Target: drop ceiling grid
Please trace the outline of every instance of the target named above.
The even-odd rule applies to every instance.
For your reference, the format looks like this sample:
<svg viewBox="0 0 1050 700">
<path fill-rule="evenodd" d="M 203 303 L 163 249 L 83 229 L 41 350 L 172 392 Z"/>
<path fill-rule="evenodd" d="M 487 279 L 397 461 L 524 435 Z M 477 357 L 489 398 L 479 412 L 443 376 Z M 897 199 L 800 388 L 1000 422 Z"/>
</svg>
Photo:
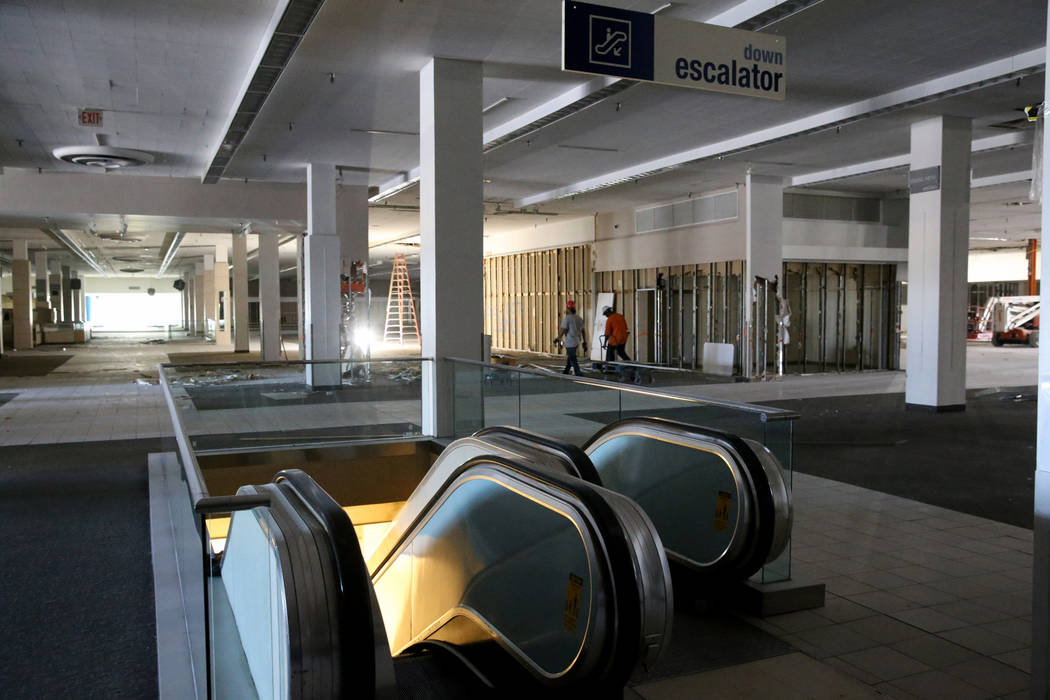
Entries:
<svg viewBox="0 0 1050 700">
<path fill-rule="evenodd" d="M 976 2 L 973 15 L 960 14 L 956 3 L 942 2 L 911 3 L 898 1 L 874 6 L 863 2 L 825 3 L 776 26 L 789 36 L 790 96 L 788 102 L 759 104 L 756 100 L 706 95 L 702 97 L 655 93 L 656 87 L 635 88 L 651 98 L 652 106 L 620 117 L 613 123 L 588 123 L 588 131 L 596 145 L 627 144 L 617 164 L 614 158 L 585 159 L 556 153 L 547 159 L 532 154 L 511 164 L 519 180 L 541 181 L 557 171 L 559 185 L 598 174 L 593 165 L 615 169 L 702 143 L 719 141 L 741 132 L 740 122 L 762 125 L 785 121 L 840 103 L 846 90 L 867 97 L 1025 48 L 1026 43 L 1038 45 L 1042 35 L 1032 29 L 1031 17 L 1017 11 L 1018 6 L 1032 7 L 1026 3 Z M 987 29 L 1007 34 L 1009 38 L 978 35 L 968 30 L 968 17 L 988 15 Z M 382 23 L 371 27 L 367 44 L 381 37 Z M 467 31 L 460 31 L 463 48 L 472 47 Z M 432 30 L 441 38 L 451 40 L 439 27 Z M 586 120 L 599 112 L 590 110 L 579 118 Z M 404 77 L 414 87 L 416 75 Z M 957 50 L 954 44 L 959 38 L 966 39 Z M 740 119 L 741 111 L 746 109 L 749 119 Z M 505 27 L 503 38 L 514 36 Z M 938 32 L 924 33 L 934 24 Z M 357 38 L 350 28 L 351 44 Z M 652 130 L 651 124 L 660 124 L 660 130 Z M 841 38 L 848 31 L 851 41 Z M 533 60 L 551 60 L 548 55 Z M 392 147 L 382 143 L 377 149 Z M 633 99 L 625 93 L 624 102 Z"/>
<path fill-rule="evenodd" d="M 224 0 L 215 4 L 182 0 L 160 4 L 119 0 L 106 2 L 34 0 L 30 6 L 1 8 L 5 40 L 0 52 L 0 93 L 4 100 L 36 105 L 39 113 L 15 123 L 5 118 L 3 137 L 25 138 L 11 132 L 32 130 L 42 148 L 37 148 L 30 163 L 54 169 L 76 170 L 51 159 L 47 152 L 60 145 L 93 142 L 95 130 L 79 128 L 74 122 L 77 107 L 106 108 L 103 130 L 112 145 L 160 151 L 160 163 L 137 171 L 141 174 L 197 176 L 204 165 L 209 136 L 217 139 L 231 102 L 276 1 Z M 14 154 L 20 165 L 27 164 L 25 154 Z M 6 41 L 9 34 L 19 37 L 15 42 Z"/>
</svg>

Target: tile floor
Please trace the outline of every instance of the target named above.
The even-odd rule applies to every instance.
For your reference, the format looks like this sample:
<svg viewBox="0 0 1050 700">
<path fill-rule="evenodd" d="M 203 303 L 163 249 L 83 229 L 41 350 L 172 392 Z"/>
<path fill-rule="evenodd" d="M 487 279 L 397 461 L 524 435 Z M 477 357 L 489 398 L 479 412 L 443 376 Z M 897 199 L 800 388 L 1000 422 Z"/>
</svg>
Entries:
<svg viewBox="0 0 1050 700">
<path fill-rule="evenodd" d="M 763 697 L 790 698 L 964 698 L 1027 697 L 1030 670 L 1032 531 L 821 478 L 796 473 L 794 482 L 795 524 L 793 543 L 794 576 L 827 584 L 826 605 L 819 609 L 749 621 L 792 644 L 800 653 L 641 685 L 627 695 L 651 700 L 686 697 L 740 698 Z M 170 422 L 160 387 L 137 380 L 153 375 L 170 346 L 123 345 L 111 342 L 73 350 L 74 358 L 46 377 L 0 378 L 0 391 L 19 394 L 0 408 L 0 445 L 154 437 L 171 434 Z M 750 401 L 836 394 L 878 393 L 903 390 L 903 373 L 872 372 L 855 375 L 797 377 L 774 383 L 696 387 L 684 391 Z M 998 350 L 970 347 L 968 387 L 1035 384 L 1035 352 L 1026 348 Z M 376 407 L 374 419 L 386 421 L 405 412 L 409 406 Z M 212 348 L 187 344 L 186 351 Z"/>
</svg>

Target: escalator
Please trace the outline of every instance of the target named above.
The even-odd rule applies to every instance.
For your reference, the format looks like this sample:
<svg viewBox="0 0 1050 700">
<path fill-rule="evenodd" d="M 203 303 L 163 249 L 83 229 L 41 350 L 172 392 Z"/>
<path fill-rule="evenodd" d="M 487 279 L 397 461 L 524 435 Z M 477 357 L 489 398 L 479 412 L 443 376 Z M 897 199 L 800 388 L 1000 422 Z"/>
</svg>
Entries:
<svg viewBox="0 0 1050 700">
<path fill-rule="evenodd" d="M 783 552 L 790 536 L 792 520 L 790 489 L 779 461 L 766 447 L 755 441 L 709 428 L 656 418 L 643 417 L 620 420 L 601 429 L 583 446 L 603 485 L 636 501 L 651 517 L 672 561 L 682 564 L 705 579 L 722 581 L 746 579 Z"/>
<path fill-rule="evenodd" d="M 625 495 L 640 505 L 655 524 L 670 560 L 683 565 L 704 580 L 722 582 L 745 579 L 783 552 L 791 531 L 792 513 L 790 491 L 777 458 L 761 443 L 705 427 L 648 417 L 624 419 L 604 427 L 580 448 L 529 431 L 508 427 L 486 428 L 454 444 L 478 454 L 527 455 L 545 468 L 575 476 Z"/>
<path fill-rule="evenodd" d="M 453 443 L 426 475 L 366 564 L 352 524 L 341 507 L 303 471 L 282 470 L 271 484 L 241 487 L 239 494 L 266 494 L 270 505 L 233 514 L 219 575 L 258 697 L 288 698 L 520 696 L 541 693 L 554 697 L 619 696 L 631 675 L 653 666 L 668 642 L 672 609 L 669 573 L 658 535 L 643 511 L 628 498 L 530 460 L 542 448 L 520 444 L 518 456 L 474 454 L 471 445 Z"/>
</svg>

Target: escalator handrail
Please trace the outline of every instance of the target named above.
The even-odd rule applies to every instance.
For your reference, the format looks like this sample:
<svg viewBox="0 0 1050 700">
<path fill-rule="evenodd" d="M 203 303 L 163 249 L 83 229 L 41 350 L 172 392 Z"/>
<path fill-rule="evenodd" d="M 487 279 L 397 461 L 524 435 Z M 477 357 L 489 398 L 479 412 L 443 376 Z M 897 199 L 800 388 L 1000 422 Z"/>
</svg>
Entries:
<svg viewBox="0 0 1050 700">
<path fill-rule="evenodd" d="M 602 662 L 596 665 L 597 671 L 591 678 L 577 680 L 571 672 L 561 677 L 568 682 L 601 679 L 612 687 L 623 686 L 630 677 L 641 651 L 638 644 L 641 636 L 641 594 L 635 582 L 637 575 L 629 548 L 629 537 L 609 504 L 589 483 L 572 477 L 530 467 L 518 461 L 500 456 L 483 456 L 470 459 L 452 472 L 394 544 L 378 558 L 374 553 L 369 569 L 375 576 L 400 551 L 429 518 L 449 487 L 463 475 L 478 466 L 508 470 L 563 492 L 581 504 L 590 516 L 596 552 L 604 553 L 606 571 L 602 577 L 607 599 L 613 601 L 614 609 L 603 646 L 598 655 Z M 633 584 L 617 586 L 616 582 L 629 582 Z"/>
<path fill-rule="evenodd" d="M 337 502 L 301 469 L 284 469 L 274 476 L 273 483 L 288 486 L 322 525 L 328 537 L 341 595 L 339 606 L 341 672 L 345 689 L 351 684 L 358 688 L 375 688 L 382 682 L 377 677 L 377 663 L 388 663 L 389 653 L 383 658 L 382 653 L 386 648 L 386 639 L 377 640 L 371 580 L 350 518 Z"/>
<path fill-rule="evenodd" d="M 739 568 L 743 577 L 750 576 L 760 569 L 765 562 L 773 543 L 775 515 L 775 506 L 769 481 L 761 461 L 747 441 L 736 435 L 711 428 L 657 417 L 633 417 L 619 420 L 605 426 L 593 435 L 582 447 L 589 455 L 591 447 L 601 442 L 610 434 L 631 426 L 642 425 L 661 430 L 695 435 L 714 443 L 739 458 L 743 467 L 742 471 L 749 481 L 749 485 L 756 500 L 758 523 L 771 525 L 758 527 L 757 538 Z"/>
<path fill-rule="evenodd" d="M 535 443 L 564 457 L 571 464 L 575 471 L 575 476 L 591 483 L 600 484 L 600 477 L 589 457 L 580 447 L 534 432 L 510 426 L 490 426 L 482 429 L 474 433 L 472 437 L 481 438 L 491 435 L 501 435 L 528 442 Z"/>
</svg>

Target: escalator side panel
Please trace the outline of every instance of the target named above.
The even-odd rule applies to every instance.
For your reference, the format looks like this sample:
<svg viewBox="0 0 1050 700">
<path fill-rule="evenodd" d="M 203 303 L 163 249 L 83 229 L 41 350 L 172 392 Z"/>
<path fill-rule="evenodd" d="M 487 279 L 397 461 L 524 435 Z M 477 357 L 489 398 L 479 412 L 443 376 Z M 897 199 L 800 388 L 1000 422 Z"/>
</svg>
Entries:
<svg viewBox="0 0 1050 700">
<path fill-rule="evenodd" d="M 742 554 L 747 543 L 741 526 L 748 523 L 750 502 L 748 487 L 742 474 L 732 466 L 729 455 L 720 451 L 699 449 L 642 434 L 620 433 L 594 446 L 590 455 L 601 476 L 603 485 L 636 501 L 649 515 L 655 524 L 665 547 L 678 558 L 713 571 Z"/>
<path fill-rule="evenodd" d="M 706 576 L 723 579 L 744 578 L 754 573 L 766 562 L 778 556 L 789 538 L 791 518 L 790 493 L 777 460 L 764 446 L 716 430 L 654 418 L 633 418 L 614 423 L 599 431 L 585 447 L 605 485 L 638 501 L 656 524 L 671 558 Z"/>
<path fill-rule="evenodd" d="M 284 601 L 288 594 L 284 586 L 284 570 L 289 566 L 287 547 L 282 534 L 266 510 L 260 509 L 233 513 L 223 560 L 224 575 L 221 580 L 228 597 L 251 674 L 260 697 L 280 697 L 279 690 L 288 687 L 291 659 L 290 641 L 293 627 L 297 627 L 294 617 L 295 605 L 288 605 L 292 621 L 283 613 Z"/>
<path fill-rule="evenodd" d="M 543 676 L 554 678 L 564 673 L 576 663 L 588 633 L 602 635 L 601 620 L 591 612 L 603 596 L 595 591 L 594 556 L 581 532 L 588 527 L 581 517 L 567 508 L 557 510 L 522 483 L 512 490 L 498 481 L 477 475 L 461 479 L 445 492 L 445 497 L 387 568 L 373 577 L 394 653 L 407 648 L 461 615 L 479 620 L 478 629 L 492 630 L 504 647 Z M 411 594 L 402 593 L 407 585 Z"/>
</svg>

